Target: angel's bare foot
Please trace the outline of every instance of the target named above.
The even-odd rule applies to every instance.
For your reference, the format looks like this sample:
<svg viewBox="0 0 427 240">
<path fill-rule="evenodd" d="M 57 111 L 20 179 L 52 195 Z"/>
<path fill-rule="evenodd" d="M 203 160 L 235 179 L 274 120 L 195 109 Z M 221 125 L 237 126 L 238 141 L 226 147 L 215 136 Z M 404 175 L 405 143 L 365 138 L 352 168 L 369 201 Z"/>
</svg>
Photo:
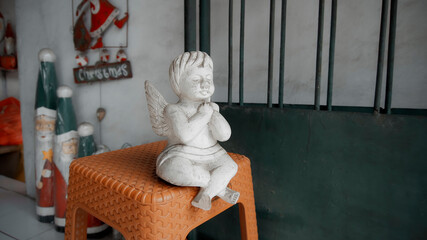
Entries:
<svg viewBox="0 0 427 240">
<path fill-rule="evenodd" d="M 206 194 L 199 192 L 199 194 L 195 197 L 191 203 L 194 207 L 200 208 L 204 210 L 210 210 L 211 208 L 211 201 L 210 197 Z"/>
<path fill-rule="evenodd" d="M 231 204 L 236 204 L 239 198 L 240 194 L 240 193 L 231 189 L 227 187 L 223 191 L 218 194 L 218 198 L 219 197 L 225 201 Z"/>
</svg>

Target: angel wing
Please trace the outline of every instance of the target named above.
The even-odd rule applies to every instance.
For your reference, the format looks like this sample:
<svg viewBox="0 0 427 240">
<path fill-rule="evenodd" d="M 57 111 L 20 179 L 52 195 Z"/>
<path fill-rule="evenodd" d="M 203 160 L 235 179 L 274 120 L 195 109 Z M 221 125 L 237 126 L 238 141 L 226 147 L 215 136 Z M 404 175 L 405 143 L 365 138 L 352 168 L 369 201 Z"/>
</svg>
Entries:
<svg viewBox="0 0 427 240">
<path fill-rule="evenodd" d="M 158 90 L 147 80 L 145 83 L 145 90 L 147 101 L 148 109 L 150 114 L 150 118 L 153 130 L 157 135 L 164 136 L 168 136 L 169 128 L 167 124 L 165 119 L 164 112 L 165 108 L 168 104 Z"/>
</svg>

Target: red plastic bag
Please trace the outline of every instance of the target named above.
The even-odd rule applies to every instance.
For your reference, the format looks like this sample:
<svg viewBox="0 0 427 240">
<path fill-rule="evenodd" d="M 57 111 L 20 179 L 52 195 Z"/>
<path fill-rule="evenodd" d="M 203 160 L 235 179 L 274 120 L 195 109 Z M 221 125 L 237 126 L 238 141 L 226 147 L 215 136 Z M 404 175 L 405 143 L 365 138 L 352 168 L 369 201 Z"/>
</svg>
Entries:
<svg viewBox="0 0 427 240">
<path fill-rule="evenodd" d="M 22 131 L 20 109 L 20 102 L 16 98 L 10 97 L 0 101 L 0 145 L 18 145 L 22 144 Z"/>
</svg>

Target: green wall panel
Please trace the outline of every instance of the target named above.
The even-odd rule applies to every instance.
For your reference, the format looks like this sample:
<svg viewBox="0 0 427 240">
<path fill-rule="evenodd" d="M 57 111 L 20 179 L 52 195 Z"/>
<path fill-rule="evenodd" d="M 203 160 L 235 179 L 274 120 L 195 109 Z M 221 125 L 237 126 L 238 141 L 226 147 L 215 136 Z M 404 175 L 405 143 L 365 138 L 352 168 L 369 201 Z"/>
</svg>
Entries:
<svg viewBox="0 0 427 240">
<path fill-rule="evenodd" d="M 333 112 L 293 109 L 272 109 L 257 107 L 222 106 L 221 111 L 232 127 L 232 137 L 228 142 L 221 144 L 229 151 L 243 154 L 251 158 L 252 166 L 259 235 L 259 239 L 338 239 L 388 239 L 427 239 L 427 158 L 426 154 L 427 117 L 388 115 L 376 115 L 368 113 Z M 196 230 L 197 239 L 240 239 L 237 208 L 233 208 L 217 218 L 206 223 Z"/>
</svg>

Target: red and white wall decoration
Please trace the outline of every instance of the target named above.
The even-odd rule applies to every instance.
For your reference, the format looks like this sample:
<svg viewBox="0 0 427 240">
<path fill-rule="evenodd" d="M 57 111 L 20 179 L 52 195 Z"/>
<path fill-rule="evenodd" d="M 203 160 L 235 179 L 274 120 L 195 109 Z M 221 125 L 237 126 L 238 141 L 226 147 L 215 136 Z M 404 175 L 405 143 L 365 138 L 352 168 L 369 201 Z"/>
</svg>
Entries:
<svg viewBox="0 0 427 240">
<path fill-rule="evenodd" d="M 126 52 L 128 40 L 128 22 L 129 18 L 128 9 L 128 0 L 73 0 L 73 31 L 74 45 L 76 52 L 76 61 L 77 67 L 73 70 L 75 82 L 80 83 L 130 78 L 132 77 L 131 65 L 127 58 Z M 100 54 L 88 54 L 97 50 Z M 91 56 L 97 59 L 90 59 L 89 56 Z"/>
</svg>

